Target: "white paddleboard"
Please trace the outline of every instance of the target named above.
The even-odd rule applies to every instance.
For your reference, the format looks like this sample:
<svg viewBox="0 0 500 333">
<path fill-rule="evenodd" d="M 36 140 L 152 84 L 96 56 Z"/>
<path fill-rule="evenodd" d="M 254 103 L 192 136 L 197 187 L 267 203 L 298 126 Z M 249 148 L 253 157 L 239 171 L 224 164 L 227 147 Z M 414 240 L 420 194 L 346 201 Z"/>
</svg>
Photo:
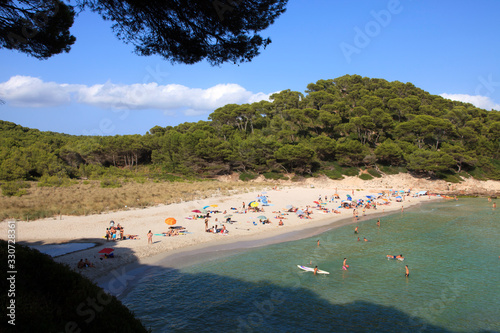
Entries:
<svg viewBox="0 0 500 333">
<path fill-rule="evenodd" d="M 314 268 L 303 266 L 301 265 L 297 265 L 297 267 L 305 271 L 309 271 L 314 272 Z M 317 273 L 320 274 L 330 274 L 329 272 L 321 270 L 318 269 Z"/>
</svg>

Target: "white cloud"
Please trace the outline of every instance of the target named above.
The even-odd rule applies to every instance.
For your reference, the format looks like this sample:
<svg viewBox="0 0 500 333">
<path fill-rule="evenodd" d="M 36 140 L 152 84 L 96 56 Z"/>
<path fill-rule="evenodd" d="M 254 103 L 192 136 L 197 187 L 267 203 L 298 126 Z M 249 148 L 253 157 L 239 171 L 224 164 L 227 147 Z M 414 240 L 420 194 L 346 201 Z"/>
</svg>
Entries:
<svg viewBox="0 0 500 333">
<path fill-rule="evenodd" d="M 212 111 L 217 108 L 230 103 L 242 104 L 263 100 L 269 100 L 270 94 L 250 92 L 238 84 L 219 84 L 206 89 L 192 88 L 177 84 L 159 85 L 155 83 L 120 85 L 109 82 L 90 86 L 70 84 L 60 84 L 53 82 L 43 82 L 41 79 L 27 76 L 15 76 L 0 85 L 0 95 L 10 106 L 37 107 L 47 107 L 74 102 L 107 109 L 130 109 L 134 110 L 151 109 L 163 110 L 166 114 L 181 109 L 185 115 L 201 115 Z"/>
<path fill-rule="evenodd" d="M 466 103 L 470 103 L 479 108 L 489 110 L 493 109 L 496 110 L 500 110 L 500 104 L 498 104 L 493 101 L 489 97 L 485 96 L 478 95 L 456 94 L 450 94 L 444 93 L 439 96 L 447 99 L 464 102 Z"/>
<path fill-rule="evenodd" d="M 17 107 L 51 107 L 70 103 L 70 92 L 62 85 L 52 82 L 44 82 L 38 78 L 23 76 L 13 76 L 7 81 L 0 84 L 0 95 L 9 105 Z"/>
</svg>

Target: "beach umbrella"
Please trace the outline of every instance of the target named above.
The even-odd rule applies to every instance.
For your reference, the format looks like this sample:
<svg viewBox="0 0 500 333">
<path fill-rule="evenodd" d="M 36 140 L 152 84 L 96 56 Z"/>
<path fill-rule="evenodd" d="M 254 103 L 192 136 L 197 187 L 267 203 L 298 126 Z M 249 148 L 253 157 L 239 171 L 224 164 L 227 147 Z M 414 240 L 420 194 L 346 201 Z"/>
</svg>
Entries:
<svg viewBox="0 0 500 333">
<path fill-rule="evenodd" d="M 399 197 L 399 199 L 403 198 L 400 196 L 396 196 L 397 200 Z"/>
<path fill-rule="evenodd" d="M 199 210 L 192 210 L 192 212 L 197 213 L 203 213 Z"/>
<path fill-rule="evenodd" d="M 263 194 L 267 194 L 267 191 L 262 191 L 264 192 L 260 192 Z"/>
<path fill-rule="evenodd" d="M 114 249 L 112 248 L 104 248 L 97 253 L 100 253 L 109 254 L 114 252 Z"/>
<path fill-rule="evenodd" d="M 250 206 L 253 207 L 258 207 L 259 205 L 259 203 L 254 201 L 250 203 Z"/>
<path fill-rule="evenodd" d="M 293 205 L 288 205 L 287 204 L 286 209 L 290 209 L 293 208 Z"/>
<path fill-rule="evenodd" d="M 314 203 L 319 204 L 321 203 L 317 201 L 313 201 Z"/>
<path fill-rule="evenodd" d="M 216 204 L 212 204 L 214 205 L 210 205 L 210 207 L 218 207 L 218 205 Z"/>
<path fill-rule="evenodd" d="M 165 223 L 168 225 L 172 225 L 176 224 L 176 219 L 171 217 L 170 217 L 166 219 L 165 218 Z"/>
<path fill-rule="evenodd" d="M 268 218 L 265 216 L 261 216 L 263 215 L 257 217 L 257 219 L 260 219 L 265 220 Z"/>
<path fill-rule="evenodd" d="M 207 206 L 205 206 L 201 209 L 206 209 L 210 207 L 208 204 Z"/>
<path fill-rule="evenodd" d="M 304 214 L 303 210 L 297 210 L 296 214 L 297 213 L 299 215 L 300 215 Z"/>
</svg>

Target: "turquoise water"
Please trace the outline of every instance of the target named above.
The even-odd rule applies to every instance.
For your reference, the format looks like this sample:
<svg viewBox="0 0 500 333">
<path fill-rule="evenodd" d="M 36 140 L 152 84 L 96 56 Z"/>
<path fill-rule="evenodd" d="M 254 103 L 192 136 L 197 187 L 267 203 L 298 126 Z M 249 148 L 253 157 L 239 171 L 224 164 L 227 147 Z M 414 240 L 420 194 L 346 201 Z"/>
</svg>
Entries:
<svg viewBox="0 0 500 333">
<path fill-rule="evenodd" d="M 260 332 L 500 332 L 500 226 L 499 210 L 493 210 L 486 199 L 462 199 L 428 204 L 381 218 L 381 227 L 376 227 L 376 218 L 358 221 L 359 235 L 354 235 L 354 224 L 334 229 L 311 238 L 272 245 L 180 269 L 162 269 L 150 274 L 121 299 L 153 332 L 209 332 L 213 331 Z M 299 270 L 297 264 L 320 267 L 331 275 L 317 275 Z M 386 254 L 404 254 L 406 261 L 386 260 Z M 340 269 L 345 256 L 350 267 L 347 271 Z M 405 265 L 409 266 L 410 276 L 404 277 Z M 369 241 L 357 241 L 357 236 L 366 237 Z"/>
</svg>

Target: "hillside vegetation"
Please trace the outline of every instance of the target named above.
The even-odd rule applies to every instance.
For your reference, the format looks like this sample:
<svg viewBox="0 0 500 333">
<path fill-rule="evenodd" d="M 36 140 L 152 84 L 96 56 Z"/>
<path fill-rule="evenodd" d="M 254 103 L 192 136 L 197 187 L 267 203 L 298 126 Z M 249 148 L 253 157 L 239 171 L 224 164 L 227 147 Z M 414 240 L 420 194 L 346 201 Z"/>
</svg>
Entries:
<svg viewBox="0 0 500 333">
<path fill-rule="evenodd" d="M 9 260 L 9 264 L 15 262 L 16 274 L 11 273 L 1 280 L 0 285 L 3 291 L 0 295 L 0 301 L 7 314 L 0 326 L 0 331 L 5 332 L 148 332 L 139 320 L 135 318 L 132 312 L 115 297 L 105 293 L 103 289 L 84 277 L 62 264 L 54 262 L 52 258 L 26 246 L 15 244 L 15 260 Z M 7 241 L 0 240 L 0 259 L 7 264 L 7 259 L 12 259 L 12 243 L 8 246 Z"/>
<path fill-rule="evenodd" d="M 46 186 L 58 186 L 70 183 L 72 179 L 101 180 L 101 186 L 120 186 L 118 179 L 133 178 L 140 181 L 150 180 L 167 181 L 208 178 L 238 172 L 243 180 L 254 179 L 259 173 L 273 179 L 291 173 L 301 176 L 313 176 L 324 174 L 332 178 L 341 178 L 343 173 L 357 175 L 360 168 L 367 169 L 363 177 L 369 177 L 401 170 L 416 174 L 459 181 L 463 177 L 474 177 L 480 179 L 500 179 L 500 111 L 480 109 L 470 104 L 448 100 L 421 90 L 410 83 L 392 82 L 353 75 L 347 75 L 335 79 L 323 80 L 308 84 L 305 93 L 287 90 L 271 95 L 271 102 L 263 101 L 250 104 L 228 104 L 211 113 L 208 120 L 165 127 L 155 126 L 146 135 L 101 136 L 76 136 L 30 129 L 9 122 L 1 121 L 0 179 L 3 183 L 4 195 L 22 194 L 22 181 L 35 180 Z"/>
</svg>

